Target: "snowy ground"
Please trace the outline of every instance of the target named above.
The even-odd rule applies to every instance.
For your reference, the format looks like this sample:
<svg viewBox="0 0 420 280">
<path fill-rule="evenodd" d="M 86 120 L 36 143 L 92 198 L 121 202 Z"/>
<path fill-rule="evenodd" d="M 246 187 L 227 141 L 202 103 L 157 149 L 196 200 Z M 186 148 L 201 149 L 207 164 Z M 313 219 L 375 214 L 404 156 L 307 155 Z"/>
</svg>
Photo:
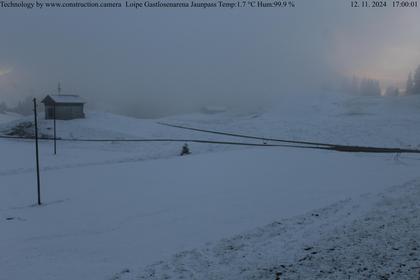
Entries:
<svg viewBox="0 0 420 280">
<path fill-rule="evenodd" d="M 5 123 L 9 123 L 16 120 L 21 119 L 21 116 L 17 114 L 13 113 L 5 112 L 7 113 L 0 113 L 0 124 Z"/>
<path fill-rule="evenodd" d="M 418 238 L 418 173 L 420 162 L 418 156 L 355 154 L 265 147 L 259 148 L 244 148 L 192 143 L 193 156 L 178 157 L 182 143 L 87 143 L 59 142 L 58 154 L 54 157 L 51 142 L 41 141 L 41 178 L 44 207 L 34 206 L 36 195 L 34 164 L 34 147 L 31 141 L 0 140 L 0 279 L 134 279 L 143 278 L 162 279 L 166 277 L 198 279 L 276 279 L 276 274 L 287 275 L 286 279 L 306 279 L 321 272 L 321 278 L 343 279 L 347 273 L 357 271 L 359 263 L 367 264 L 368 271 L 361 269 L 360 280 L 370 273 L 379 277 L 378 271 L 398 279 L 414 279 L 417 254 L 406 249 Z M 420 117 L 417 98 L 379 99 L 318 95 L 304 107 L 293 98 L 285 100 L 280 108 L 246 114 L 235 112 L 211 115 L 186 115 L 157 120 L 262 136 L 357 144 L 414 147 L 418 146 Z M 188 138 L 234 140 L 232 138 L 165 127 L 157 124 L 155 120 L 141 120 L 101 113 L 89 113 L 86 120 L 58 122 L 58 136 L 73 138 Z M 41 133 L 51 134 L 52 121 L 40 120 Z M 0 123 L 0 131 L 6 131 L 20 121 Z M 398 272 L 396 266 L 403 261 L 406 266 Z M 339 263 L 332 260 L 341 254 Z M 333 267 L 346 268 L 341 272 Z"/>
<path fill-rule="evenodd" d="M 420 279 L 420 181 L 416 180 L 389 190 L 379 195 L 365 195 L 352 199 L 343 200 L 324 208 L 314 210 L 303 215 L 288 219 L 282 219 L 251 231 L 196 249 L 181 252 L 168 259 L 149 266 L 139 274 L 135 272 L 127 275 L 121 279 L 329 279 Z"/>
<path fill-rule="evenodd" d="M 245 133 L 263 137 L 280 138 L 287 138 L 295 140 L 302 140 L 355 145 L 399 147 L 420 147 L 419 133 L 415 128 L 420 127 L 420 98 L 416 96 L 394 97 L 365 97 L 320 93 L 309 96 L 284 96 L 271 106 L 271 110 L 262 110 L 251 113 L 230 113 L 222 114 L 211 119 L 196 115 L 177 116 L 166 120 L 168 122 L 208 129 L 212 129 L 237 133 Z"/>
</svg>

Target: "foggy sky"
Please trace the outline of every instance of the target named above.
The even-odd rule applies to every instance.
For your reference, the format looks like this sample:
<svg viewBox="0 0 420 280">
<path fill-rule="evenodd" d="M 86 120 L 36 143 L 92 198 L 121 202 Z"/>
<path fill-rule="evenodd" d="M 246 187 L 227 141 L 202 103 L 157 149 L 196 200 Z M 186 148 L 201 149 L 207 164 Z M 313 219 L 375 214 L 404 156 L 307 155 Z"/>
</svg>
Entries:
<svg viewBox="0 0 420 280">
<path fill-rule="evenodd" d="M 266 101 L 285 92 L 308 93 L 342 76 L 360 75 L 378 79 L 385 85 L 392 84 L 402 86 L 406 77 L 420 62 L 420 9 L 351 9 L 347 0 L 296 0 L 297 7 L 285 9 L 161 9 L 152 8 L 140 10 L 130 9 L 48 9 L 39 10 L 11 9 L 0 9 L 0 101 L 4 100 L 12 104 L 24 96 L 40 96 L 55 92 L 60 80 L 64 93 L 75 93 L 84 96 L 92 108 L 132 114 L 144 117 L 162 115 L 191 110 L 203 105 L 255 104 Z"/>
</svg>

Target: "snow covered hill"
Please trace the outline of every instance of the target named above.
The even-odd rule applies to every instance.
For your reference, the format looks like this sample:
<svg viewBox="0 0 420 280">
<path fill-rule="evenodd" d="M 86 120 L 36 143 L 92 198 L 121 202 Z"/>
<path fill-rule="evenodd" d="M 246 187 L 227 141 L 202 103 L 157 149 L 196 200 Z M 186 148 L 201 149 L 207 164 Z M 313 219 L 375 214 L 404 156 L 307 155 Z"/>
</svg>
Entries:
<svg viewBox="0 0 420 280">
<path fill-rule="evenodd" d="M 241 113 L 229 113 L 215 115 L 211 120 L 201 115 L 177 116 L 167 119 L 168 122 L 198 127 L 202 128 L 257 135 L 262 137 L 285 138 L 296 140 L 307 140 L 354 145 L 379 146 L 420 147 L 419 134 L 415 128 L 420 126 L 420 96 L 373 97 L 344 95 L 328 93 L 315 93 L 313 94 L 291 96 L 285 95 L 276 102 L 272 104 L 271 108 L 255 112 Z"/>
<path fill-rule="evenodd" d="M 58 142 L 58 154 L 54 156 L 52 141 L 40 141 L 41 180 L 43 207 L 35 206 L 36 190 L 34 167 L 34 145 L 32 140 L 0 139 L 0 280 L 21 279 L 136 279 L 140 277 L 156 279 L 175 278 L 208 279 L 275 279 L 277 272 L 296 280 L 314 274 L 318 262 L 329 272 L 334 265 L 330 260 L 336 255 L 327 254 L 329 248 L 335 246 L 334 235 L 345 244 L 354 244 L 349 252 L 342 246 L 336 251 L 349 256 L 340 266 L 354 267 L 346 264 L 365 247 L 351 243 L 352 233 L 359 234 L 362 242 L 377 244 L 376 234 L 364 240 L 364 229 L 378 231 L 382 225 L 376 219 L 371 228 L 359 223 L 379 212 L 390 219 L 389 228 L 411 225 L 415 230 L 420 159 L 417 155 L 354 154 L 275 147 L 257 148 L 191 143 L 192 156 L 179 157 L 182 143 L 164 142 L 139 143 L 113 142 Z M 379 146 L 417 147 L 420 143 L 420 110 L 418 97 L 372 98 L 317 94 L 302 102 L 300 97 L 286 97 L 272 108 L 255 112 L 226 112 L 218 114 L 194 114 L 154 120 L 142 120 L 104 113 L 88 113 L 85 120 L 58 121 L 58 136 L 62 138 L 92 138 L 111 139 L 156 138 L 197 139 L 261 142 L 168 127 L 157 124 L 161 121 L 203 128 L 261 136 Z M 31 117 L 0 123 L 0 131 L 6 133 L 20 122 L 31 121 Z M 52 122 L 40 119 L 40 132 L 52 136 Z M 409 229 L 405 243 L 416 238 Z M 393 264 L 396 251 L 385 255 Z M 403 269 L 399 279 L 413 275 Z M 401 209 L 394 215 L 391 211 L 398 203 Z M 390 240 L 389 244 L 401 247 L 405 244 Z M 397 198 L 384 200 L 380 193 Z M 334 272 L 331 279 L 346 275 Z M 319 255 L 306 247 L 318 248 Z M 394 238 L 386 233 L 379 238 Z M 395 186 L 391 194 L 386 190 Z M 404 259 L 408 251 L 401 251 Z M 307 255 L 313 256 L 300 262 Z"/>
</svg>

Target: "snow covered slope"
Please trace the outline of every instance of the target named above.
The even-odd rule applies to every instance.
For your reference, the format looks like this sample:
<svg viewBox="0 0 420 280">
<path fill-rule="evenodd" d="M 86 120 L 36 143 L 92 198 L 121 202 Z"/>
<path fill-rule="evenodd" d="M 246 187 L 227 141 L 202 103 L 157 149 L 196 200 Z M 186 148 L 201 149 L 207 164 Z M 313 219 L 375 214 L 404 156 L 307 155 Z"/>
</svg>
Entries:
<svg viewBox="0 0 420 280">
<path fill-rule="evenodd" d="M 140 272 L 135 271 L 120 278 L 123 279 L 273 279 L 418 279 L 420 272 L 419 260 L 420 254 L 420 181 L 418 180 L 388 190 L 380 195 L 367 195 L 341 201 L 320 209 L 289 219 L 282 219 L 259 228 L 196 249 L 180 252 L 165 260 L 150 266 Z"/>
<path fill-rule="evenodd" d="M 252 150 L 218 153 L 171 159 L 54 170 L 41 173 L 42 193 L 45 206 L 39 207 L 33 206 L 36 198 L 35 175 L 31 173 L 1 176 L 0 201 L 1 253 L 0 264 L 2 271 L 1 279 L 27 279 L 103 279 L 126 268 L 132 269 L 155 261 L 178 250 L 191 249 L 204 243 L 270 223 L 281 218 L 294 216 L 361 193 L 381 191 L 385 188 L 418 176 L 419 163 L 408 161 L 404 166 L 390 156 L 367 156 L 315 151 L 307 152 L 271 148 L 267 150 Z"/>
<path fill-rule="evenodd" d="M 269 108 L 257 112 L 216 114 L 211 120 L 201 115 L 188 115 L 181 117 L 177 116 L 164 120 L 168 122 L 208 129 L 220 130 L 229 132 L 250 134 L 263 137 L 280 138 L 286 138 L 294 140 L 302 140 L 355 145 L 377 146 L 420 147 L 419 132 L 413 128 L 420 127 L 420 96 L 371 97 L 344 95 L 329 93 L 315 93 L 313 94 L 291 96 L 285 95 Z"/>
<path fill-rule="evenodd" d="M 419 157 L 415 155 L 353 154 L 267 147 L 255 148 L 205 144 L 191 144 L 192 156 L 178 157 L 182 143 L 58 142 L 58 155 L 53 155 L 52 141 L 40 141 L 41 178 L 43 207 L 34 206 L 36 195 L 33 140 L 0 140 L 0 280 L 19 279 L 135 279 L 153 270 L 158 279 L 169 271 L 174 277 L 187 276 L 198 271 L 199 277 L 215 271 L 204 271 L 201 263 L 187 262 L 185 267 L 173 264 L 185 259 L 169 257 L 180 251 L 201 249 L 207 241 L 217 245 L 218 240 L 259 227 L 296 216 L 311 217 L 315 210 L 340 201 L 337 207 L 325 214 L 326 220 L 314 228 L 322 233 L 331 233 L 330 221 L 338 221 L 350 208 L 354 219 L 367 215 L 369 207 L 380 200 L 359 198 L 363 194 L 370 193 L 371 198 L 391 187 L 418 179 Z M 283 102 L 268 110 L 257 112 L 228 112 L 210 115 L 201 114 L 178 116 L 157 120 L 142 120 L 102 113 L 88 113 L 86 120 L 58 121 L 58 137 L 70 138 L 183 138 L 244 141 L 230 137 L 170 128 L 156 123 L 162 121 L 261 136 L 357 144 L 416 147 L 420 138 L 420 121 L 417 97 L 386 99 L 359 98 L 346 96 L 314 95 L 310 100 L 302 101 L 300 97 L 284 97 Z M 244 264 L 234 256 L 221 254 L 220 258 L 231 258 L 224 262 L 215 259 L 221 266 L 212 263 L 212 269 L 224 270 L 213 275 L 236 278 L 233 274 L 226 274 L 224 263 L 233 265 L 232 273 L 236 273 Z M 295 238 L 287 247 L 291 254 L 281 252 L 276 256 L 292 264 L 303 239 Z M 52 121 L 40 120 L 40 133 L 52 135 Z M 0 124 L 0 131 L 6 131 L 27 118 Z M 254 247 L 262 253 L 275 240 L 261 240 L 267 247 Z M 291 227 L 284 230 L 291 238 L 300 231 Z M 276 260 L 269 259 L 260 264 L 265 268 L 275 265 Z M 311 235 L 312 244 L 325 244 L 315 235 Z M 250 266 L 260 267 L 251 254 Z M 188 270 L 186 274 L 173 272 L 173 268 Z M 146 266 L 163 259 L 163 265 Z M 277 252 L 268 252 L 267 257 L 274 258 Z M 362 208 L 353 207 L 349 200 L 353 201 Z M 347 219 L 338 224 L 347 227 Z M 289 273 L 274 268 L 273 272 Z M 408 212 L 413 203 L 408 201 Z M 309 272 L 312 264 L 306 263 Z M 183 255 L 191 259 L 189 252 Z M 273 274 L 264 274 L 270 279 Z M 255 271 L 245 275 L 251 277 Z"/>
</svg>

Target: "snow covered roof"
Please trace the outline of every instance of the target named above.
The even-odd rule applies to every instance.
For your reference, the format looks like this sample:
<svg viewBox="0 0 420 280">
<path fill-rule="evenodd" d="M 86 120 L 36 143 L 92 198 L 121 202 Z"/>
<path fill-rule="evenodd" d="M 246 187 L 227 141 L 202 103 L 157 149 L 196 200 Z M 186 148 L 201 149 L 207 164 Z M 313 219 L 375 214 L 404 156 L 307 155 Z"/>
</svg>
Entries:
<svg viewBox="0 0 420 280">
<path fill-rule="evenodd" d="M 77 104 L 81 104 L 85 103 L 84 99 L 77 95 L 47 95 L 47 97 L 41 102 L 45 103 L 49 102 L 48 101 L 56 103 L 64 103 Z"/>
</svg>

